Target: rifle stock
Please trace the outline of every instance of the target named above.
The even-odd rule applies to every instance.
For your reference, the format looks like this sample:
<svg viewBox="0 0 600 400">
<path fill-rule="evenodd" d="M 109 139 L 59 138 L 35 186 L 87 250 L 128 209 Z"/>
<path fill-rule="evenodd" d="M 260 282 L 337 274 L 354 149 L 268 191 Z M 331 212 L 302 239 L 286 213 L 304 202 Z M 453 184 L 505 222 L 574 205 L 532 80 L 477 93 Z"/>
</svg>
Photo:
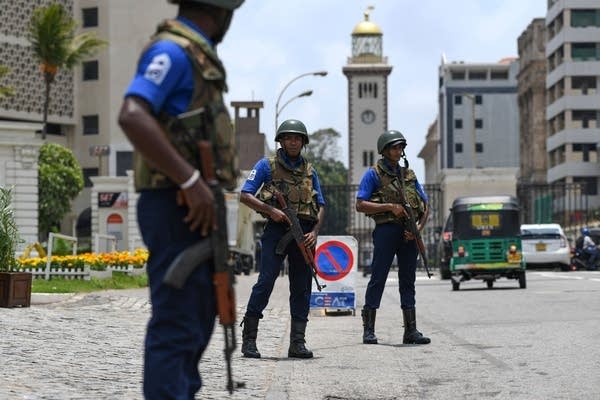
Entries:
<svg viewBox="0 0 600 400">
<path fill-rule="evenodd" d="M 283 211 L 291 222 L 290 229 L 292 236 L 303 256 L 305 262 L 311 271 L 312 276 L 319 292 L 327 285 L 321 285 L 317 278 L 317 269 L 314 260 L 314 255 L 312 251 L 304 242 L 304 234 L 297 216 L 287 205 L 282 193 L 280 191 L 276 190 L 274 195 Z"/>
<path fill-rule="evenodd" d="M 429 279 L 430 279 L 432 275 L 429 270 L 428 266 L 428 262 L 426 253 L 426 249 L 419 230 L 416 223 L 412 208 L 406 199 L 405 187 L 404 178 L 404 173 L 402 167 L 400 167 L 401 201 L 402 199 L 403 206 L 408 215 L 408 229 L 414 237 L 415 239 L 418 251 L 421 256 L 422 261 Z M 408 168 L 407 162 L 405 158 L 405 168 Z"/>
</svg>

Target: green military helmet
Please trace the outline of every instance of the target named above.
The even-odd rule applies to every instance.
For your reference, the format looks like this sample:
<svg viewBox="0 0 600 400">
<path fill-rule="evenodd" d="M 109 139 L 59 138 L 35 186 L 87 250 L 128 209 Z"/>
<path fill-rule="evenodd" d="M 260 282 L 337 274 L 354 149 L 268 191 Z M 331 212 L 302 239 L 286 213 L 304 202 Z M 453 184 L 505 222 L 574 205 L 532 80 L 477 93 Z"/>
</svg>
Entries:
<svg viewBox="0 0 600 400">
<path fill-rule="evenodd" d="M 277 131 L 275 139 L 276 142 L 279 142 L 283 134 L 287 133 L 300 134 L 303 138 L 303 144 L 305 145 L 309 143 L 309 139 L 305 125 L 301 121 L 294 119 L 288 119 L 281 123 Z"/>
<path fill-rule="evenodd" d="M 222 8 L 229 10 L 234 10 L 240 6 L 245 0 L 168 0 L 169 3 L 177 4 L 181 4 L 183 2 L 199 3 L 204 4 L 210 5 Z"/>
<path fill-rule="evenodd" d="M 388 130 L 379 136 L 377 141 L 377 145 L 378 153 L 382 154 L 384 149 L 389 145 L 393 144 L 400 143 L 406 146 L 406 140 L 402 133 L 398 131 L 394 130 Z"/>
</svg>

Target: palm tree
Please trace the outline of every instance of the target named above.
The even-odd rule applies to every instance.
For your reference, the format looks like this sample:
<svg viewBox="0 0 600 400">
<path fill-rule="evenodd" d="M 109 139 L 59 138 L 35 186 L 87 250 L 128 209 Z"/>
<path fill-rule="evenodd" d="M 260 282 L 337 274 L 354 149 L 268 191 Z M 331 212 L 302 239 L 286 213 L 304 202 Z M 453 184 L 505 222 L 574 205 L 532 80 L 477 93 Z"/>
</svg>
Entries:
<svg viewBox="0 0 600 400">
<path fill-rule="evenodd" d="M 39 61 L 45 84 L 42 139 L 46 139 L 48 111 L 50 100 L 50 89 L 60 68 L 71 70 L 85 59 L 96 54 L 107 42 L 97 38 L 95 34 L 90 32 L 75 34 L 77 23 L 61 4 L 54 3 L 46 7 L 39 7 L 34 10 L 30 23 L 27 38 L 31 45 L 35 56 Z"/>
<path fill-rule="evenodd" d="M 0 85 L 0 99 L 9 96 L 13 94 L 13 89 L 7 86 Z M 0 80 L 9 72 L 9 68 L 3 65 L 0 65 Z"/>
</svg>

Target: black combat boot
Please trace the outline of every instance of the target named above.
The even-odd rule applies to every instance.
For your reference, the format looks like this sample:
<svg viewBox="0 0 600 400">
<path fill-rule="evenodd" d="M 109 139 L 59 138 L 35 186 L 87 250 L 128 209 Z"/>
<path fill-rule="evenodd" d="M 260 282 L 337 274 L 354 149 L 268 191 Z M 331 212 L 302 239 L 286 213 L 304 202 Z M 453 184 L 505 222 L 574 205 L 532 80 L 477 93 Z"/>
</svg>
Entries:
<svg viewBox="0 0 600 400">
<path fill-rule="evenodd" d="M 377 344 L 378 342 L 377 338 L 374 331 L 376 315 L 376 309 L 371 309 L 364 307 L 361 312 L 362 319 L 363 323 L 363 344 Z"/>
<path fill-rule="evenodd" d="M 403 344 L 430 344 L 430 339 L 422 335 L 422 333 L 417 330 L 416 325 L 416 311 L 413 307 L 412 309 L 403 309 L 404 329 Z"/>
<path fill-rule="evenodd" d="M 291 323 L 290 340 L 290 344 L 288 352 L 288 357 L 293 358 L 313 358 L 313 353 L 305 347 L 305 333 L 307 322 L 305 321 L 298 321 L 292 320 Z"/>
<path fill-rule="evenodd" d="M 261 356 L 257 348 L 256 343 L 257 333 L 258 331 L 259 317 L 245 316 L 240 325 L 243 325 L 242 340 L 242 344 L 241 351 L 244 357 L 251 358 L 260 358 Z"/>
</svg>

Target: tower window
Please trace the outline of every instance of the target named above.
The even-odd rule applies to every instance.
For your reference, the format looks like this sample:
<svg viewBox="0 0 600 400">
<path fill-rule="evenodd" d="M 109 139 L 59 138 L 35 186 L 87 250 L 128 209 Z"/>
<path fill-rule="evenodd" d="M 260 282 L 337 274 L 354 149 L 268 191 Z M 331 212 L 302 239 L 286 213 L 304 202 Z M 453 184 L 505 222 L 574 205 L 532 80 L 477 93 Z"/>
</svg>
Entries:
<svg viewBox="0 0 600 400">
<path fill-rule="evenodd" d="M 363 151 L 363 156 L 362 154 L 363 162 L 363 167 L 368 167 L 373 165 L 374 163 L 374 151 Z"/>
<path fill-rule="evenodd" d="M 461 105 L 462 103 L 462 96 L 460 95 L 455 95 L 454 98 L 454 104 L 457 105 Z"/>
<path fill-rule="evenodd" d="M 462 153 L 463 151 L 463 144 L 461 143 L 455 143 L 455 152 L 458 153 Z"/>
<path fill-rule="evenodd" d="M 82 11 L 82 17 L 83 21 L 82 26 L 83 28 L 96 27 L 98 26 L 98 8 L 96 7 L 92 7 L 90 8 L 83 8 Z"/>
<path fill-rule="evenodd" d="M 118 151 L 116 154 L 117 176 L 126 176 L 126 171 L 133 169 L 133 153 L 130 151 Z"/>
<path fill-rule="evenodd" d="M 469 74 L 469 79 L 472 80 L 486 80 L 487 76 L 487 75 L 486 71 L 470 71 Z"/>
<path fill-rule="evenodd" d="M 84 115 L 82 117 L 83 135 L 95 135 L 99 134 L 99 116 L 97 115 Z"/>
<path fill-rule="evenodd" d="M 483 127 L 483 120 L 481 119 L 475 119 L 475 128 L 478 129 L 482 129 Z"/>
<path fill-rule="evenodd" d="M 483 143 L 476 143 L 475 145 L 475 149 L 476 153 L 483 153 Z"/>
<path fill-rule="evenodd" d="M 85 81 L 94 80 L 98 80 L 99 76 L 99 68 L 97 59 L 92 61 L 87 61 L 82 63 L 83 73 L 83 80 Z"/>
<path fill-rule="evenodd" d="M 475 104 L 481 105 L 483 103 L 482 96 L 483 95 L 475 95 Z"/>
<path fill-rule="evenodd" d="M 490 75 L 491 79 L 494 80 L 508 80 L 508 72 L 506 71 L 492 71 Z"/>
<path fill-rule="evenodd" d="M 374 82 L 363 82 L 358 84 L 358 97 L 361 98 L 377 98 L 378 96 L 378 84 Z"/>
<path fill-rule="evenodd" d="M 93 183 L 91 182 L 90 177 L 93 177 L 98 176 L 99 171 L 98 168 L 83 168 L 82 170 L 84 181 L 84 187 L 92 187 Z"/>
<path fill-rule="evenodd" d="M 462 129 L 463 127 L 463 123 L 462 119 L 455 119 L 454 123 L 455 129 Z"/>
</svg>

